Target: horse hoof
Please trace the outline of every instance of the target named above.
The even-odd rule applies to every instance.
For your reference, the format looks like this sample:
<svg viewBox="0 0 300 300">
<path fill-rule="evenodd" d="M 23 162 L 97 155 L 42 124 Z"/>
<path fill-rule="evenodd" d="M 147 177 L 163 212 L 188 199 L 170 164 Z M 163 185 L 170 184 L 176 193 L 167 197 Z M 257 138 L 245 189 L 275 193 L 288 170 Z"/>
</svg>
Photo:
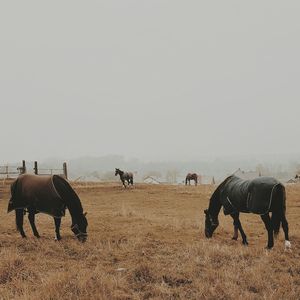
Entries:
<svg viewBox="0 0 300 300">
<path fill-rule="evenodd" d="M 57 237 L 56 236 L 55 241 L 59 241 L 63 238 L 60 237 Z"/>
<path fill-rule="evenodd" d="M 268 246 L 264 249 L 269 250 L 270 250 L 274 247 L 272 246 Z"/>
<path fill-rule="evenodd" d="M 248 246 L 248 242 L 246 241 L 244 241 L 242 242 L 244 246 Z"/>
<path fill-rule="evenodd" d="M 290 241 L 286 240 L 285 241 L 285 249 L 291 249 L 292 247 Z"/>
<path fill-rule="evenodd" d="M 233 240 L 237 241 L 238 238 L 236 237 L 232 237 L 232 241 Z"/>
<path fill-rule="evenodd" d="M 35 237 L 39 239 L 40 238 L 42 237 L 39 235 L 35 235 Z"/>
</svg>

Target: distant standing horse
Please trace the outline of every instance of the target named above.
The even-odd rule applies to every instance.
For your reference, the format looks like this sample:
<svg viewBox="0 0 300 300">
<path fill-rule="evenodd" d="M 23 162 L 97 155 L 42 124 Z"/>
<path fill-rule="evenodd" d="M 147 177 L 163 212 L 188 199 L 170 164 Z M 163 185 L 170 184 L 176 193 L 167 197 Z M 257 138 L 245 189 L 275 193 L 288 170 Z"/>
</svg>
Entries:
<svg viewBox="0 0 300 300">
<path fill-rule="evenodd" d="M 222 206 L 224 210 L 224 215 L 229 215 L 233 218 L 234 232 L 233 239 L 237 240 L 239 230 L 242 237 L 242 242 L 245 246 L 248 244 L 246 235 L 242 227 L 239 217 L 239 213 L 251 213 L 260 215 L 263 222 L 268 233 L 268 241 L 267 248 L 271 249 L 274 244 L 273 234 L 278 235 L 281 224 L 285 235 L 285 245 L 288 249 L 290 246 L 288 231 L 289 231 L 288 224 L 285 214 L 286 210 L 286 200 L 285 187 L 278 181 L 271 177 L 261 177 L 251 180 L 243 180 L 236 176 L 232 175 L 223 181 L 214 192 L 210 199 L 209 206 L 205 211 L 205 237 L 211 238 L 215 229 L 219 226 L 218 216 Z M 272 217 L 270 218 L 269 212 L 272 212 Z"/>
<path fill-rule="evenodd" d="M 61 240 L 60 231 L 61 217 L 65 216 L 65 209 L 68 208 L 72 221 L 71 229 L 77 238 L 82 242 L 86 241 L 87 237 L 87 232 L 86 230 L 88 225 L 86 217 L 86 213 L 83 213 L 83 209 L 79 198 L 68 182 L 63 178 L 57 175 L 49 176 L 41 176 L 26 174 L 20 176 L 11 184 L 11 198 L 8 207 L 8 213 L 15 209 L 17 230 L 18 230 L 23 238 L 27 238 L 26 237 L 23 227 L 23 220 L 25 212 L 28 211 L 28 217 L 34 234 L 38 239 L 40 236 L 35 225 L 35 214 L 39 212 L 45 213 L 51 215 L 54 219 L 55 224 L 56 240 Z"/>
<path fill-rule="evenodd" d="M 133 173 L 129 172 L 125 172 L 117 168 L 115 170 L 115 176 L 119 175 L 124 187 L 126 188 L 125 181 L 127 181 L 128 186 L 129 184 L 133 185 Z"/>
<path fill-rule="evenodd" d="M 190 186 L 190 181 L 193 180 L 194 180 L 195 186 L 197 186 L 198 180 L 198 175 L 195 173 L 188 173 L 186 176 L 185 185 L 187 185 L 187 181 L 188 182 Z"/>
</svg>

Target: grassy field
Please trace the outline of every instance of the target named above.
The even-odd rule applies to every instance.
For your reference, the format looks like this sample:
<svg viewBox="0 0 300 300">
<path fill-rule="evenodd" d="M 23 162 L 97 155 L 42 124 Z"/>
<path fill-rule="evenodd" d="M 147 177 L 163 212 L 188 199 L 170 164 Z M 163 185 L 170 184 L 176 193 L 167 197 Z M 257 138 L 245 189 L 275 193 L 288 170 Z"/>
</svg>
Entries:
<svg viewBox="0 0 300 300">
<path fill-rule="evenodd" d="M 212 239 L 208 240 L 204 237 L 204 218 L 203 209 L 207 207 L 209 198 L 214 187 L 209 185 L 195 187 L 154 185 L 137 185 L 133 188 L 125 190 L 117 183 L 91 185 L 76 185 L 75 188 L 81 199 L 89 222 L 87 243 L 81 244 L 75 239 L 70 229 L 70 218 L 68 214 L 63 220 L 61 233 L 64 239 L 60 242 L 54 242 L 54 223 L 52 218 L 46 215 L 37 215 L 36 221 L 37 227 L 42 237 L 38 240 L 33 236 L 27 218 L 25 220 L 25 228 L 28 238 L 22 240 L 15 228 L 14 213 L 6 214 L 9 192 L 8 186 L 1 187 L 0 194 L 0 299 L 204 299 L 299 299 L 300 291 L 300 185 L 287 186 L 287 215 L 290 227 L 291 251 L 284 251 L 284 243 L 282 230 L 273 250 L 269 251 L 265 250 L 267 235 L 259 216 L 245 214 L 240 217 L 248 238 L 249 247 L 242 246 L 240 238 L 236 241 L 231 240 L 233 229 L 231 218 L 220 214 L 220 226 Z"/>
</svg>

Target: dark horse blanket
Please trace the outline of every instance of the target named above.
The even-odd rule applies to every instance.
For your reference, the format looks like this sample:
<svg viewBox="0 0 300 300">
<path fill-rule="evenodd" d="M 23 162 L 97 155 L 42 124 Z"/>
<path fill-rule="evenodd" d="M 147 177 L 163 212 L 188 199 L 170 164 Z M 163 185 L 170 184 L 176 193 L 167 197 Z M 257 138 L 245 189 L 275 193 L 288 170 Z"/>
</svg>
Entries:
<svg viewBox="0 0 300 300">
<path fill-rule="evenodd" d="M 282 184 L 274 178 L 270 177 L 261 177 L 251 180 L 243 180 L 233 175 L 227 178 L 220 186 L 220 197 L 223 207 L 225 216 L 226 215 L 236 212 L 253 213 L 262 215 L 270 211 L 274 191 L 277 186 Z"/>
<path fill-rule="evenodd" d="M 63 203 L 61 195 L 58 192 L 55 186 L 56 182 L 55 177 L 59 177 L 59 181 L 65 180 L 57 175 L 49 176 L 41 176 L 25 174 L 18 177 L 11 187 L 11 198 L 9 202 L 8 208 L 8 212 L 16 209 L 20 209 L 33 208 L 40 212 L 48 214 L 54 217 L 61 217 L 65 215 L 66 205 Z M 64 183 L 71 188 L 67 181 Z"/>
</svg>

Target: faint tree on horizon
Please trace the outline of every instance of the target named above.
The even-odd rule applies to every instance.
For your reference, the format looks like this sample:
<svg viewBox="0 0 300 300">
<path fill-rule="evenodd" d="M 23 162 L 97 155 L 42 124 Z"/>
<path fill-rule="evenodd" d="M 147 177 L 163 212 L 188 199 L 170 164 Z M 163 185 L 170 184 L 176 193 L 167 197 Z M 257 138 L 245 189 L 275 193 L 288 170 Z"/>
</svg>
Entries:
<svg viewBox="0 0 300 300">
<path fill-rule="evenodd" d="M 177 181 L 177 176 L 179 175 L 179 171 L 176 169 L 171 169 L 173 170 L 168 170 L 166 174 L 166 181 L 169 183 L 176 183 Z"/>
</svg>

